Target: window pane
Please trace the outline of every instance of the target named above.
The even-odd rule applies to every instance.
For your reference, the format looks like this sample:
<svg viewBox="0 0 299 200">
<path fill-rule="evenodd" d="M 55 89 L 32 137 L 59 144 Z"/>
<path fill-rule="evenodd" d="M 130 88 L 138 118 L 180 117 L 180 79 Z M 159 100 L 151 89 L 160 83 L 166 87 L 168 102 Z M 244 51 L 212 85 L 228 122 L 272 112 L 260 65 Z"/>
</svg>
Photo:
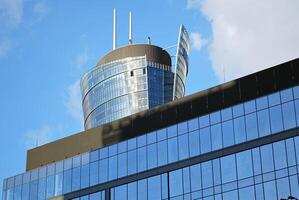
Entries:
<svg viewBox="0 0 299 200">
<path fill-rule="evenodd" d="M 246 178 L 252 176 L 253 176 L 252 160 L 251 155 L 251 150 L 249 150 L 239 153 L 236 154 L 237 164 L 238 179 L 241 179 Z"/>
<path fill-rule="evenodd" d="M 247 140 L 252 140 L 257 138 L 258 136 L 257 120 L 256 113 L 253 113 L 245 116 L 246 126 Z"/>
<path fill-rule="evenodd" d="M 297 126 L 299 126 L 299 100 L 296 100 L 295 103 L 295 110 L 297 122 Z"/>
<path fill-rule="evenodd" d="M 187 122 L 181 122 L 183 123 L 179 123 L 178 126 L 178 134 L 180 134 L 178 135 L 183 134 L 188 132 L 188 129 Z"/>
<path fill-rule="evenodd" d="M 147 148 L 147 155 L 148 161 L 147 159 L 148 169 L 149 169 L 157 167 L 157 144 L 155 143 L 150 145 Z"/>
<path fill-rule="evenodd" d="M 22 200 L 29 200 L 29 183 L 25 183 L 27 184 L 23 184 L 22 187 Z M 9 196 L 10 192 L 8 190 L 7 196 Z M 10 198 L 8 199 L 11 200 L 12 200 L 13 197 L 12 197 Z M 11 194 L 13 194 L 12 191 Z"/>
<path fill-rule="evenodd" d="M 239 191 L 239 196 L 240 198 L 238 199 L 243 200 L 254 200 L 255 198 L 254 188 L 252 185 L 251 187 L 241 188 Z"/>
<path fill-rule="evenodd" d="M 222 110 L 221 109 L 221 113 L 222 121 L 226 121 L 227 120 L 232 119 L 232 109 L 231 108 L 227 108 Z"/>
<path fill-rule="evenodd" d="M 167 134 L 166 129 L 160 129 L 162 130 L 158 130 L 157 133 L 157 137 L 158 141 L 165 140 L 167 138 Z"/>
<path fill-rule="evenodd" d="M 275 181 L 270 181 L 272 182 L 268 182 L 264 183 L 264 187 L 265 199 L 277 199 L 276 190 L 276 188 Z"/>
<path fill-rule="evenodd" d="M 211 126 L 211 136 L 212 150 L 216 150 L 222 148 L 222 133 L 221 124 L 218 124 Z"/>
<path fill-rule="evenodd" d="M 213 179 L 212 166 L 212 162 L 210 161 L 206 162 L 205 162 L 201 164 L 202 174 L 202 184 L 203 188 L 207 188 L 213 186 Z"/>
<path fill-rule="evenodd" d="M 50 175 L 52 176 L 47 177 L 46 193 L 46 198 L 50 198 L 54 196 L 54 183 L 55 185 L 54 179 L 55 181 L 54 175 Z"/>
<path fill-rule="evenodd" d="M 71 192 L 72 178 L 71 170 L 66 170 L 68 171 L 64 171 L 63 176 L 64 176 L 63 179 L 63 193 L 66 193 Z"/>
<path fill-rule="evenodd" d="M 178 140 L 179 150 L 179 158 L 180 160 L 185 159 L 189 157 L 189 151 L 188 136 L 187 134 L 183 134 L 185 135 L 180 135 Z"/>
<path fill-rule="evenodd" d="M 294 107 L 294 102 L 293 101 L 286 103 L 282 104 L 283 119 L 284 125 L 285 130 L 293 128 L 296 126 L 295 112 Z"/>
<path fill-rule="evenodd" d="M 273 159 L 272 145 L 266 145 L 259 148 L 261 149 L 261 153 L 262 167 L 263 173 L 269 172 L 274 170 Z"/>
<path fill-rule="evenodd" d="M 259 110 L 264 109 L 268 107 L 268 103 L 267 96 L 263 96 L 265 97 L 261 97 L 257 99 L 256 100 L 257 110 Z"/>
<path fill-rule="evenodd" d="M 122 177 L 127 175 L 127 153 L 120 153 L 122 154 L 118 154 L 118 177 Z"/>
<path fill-rule="evenodd" d="M 233 107 L 233 114 L 234 118 L 237 117 L 244 115 L 244 110 L 243 106 L 245 105 L 242 104 L 240 104 Z"/>
<path fill-rule="evenodd" d="M 108 159 L 102 159 L 104 160 L 100 160 L 99 173 L 99 183 L 102 183 L 107 181 L 108 179 Z"/>
<path fill-rule="evenodd" d="M 146 145 L 146 135 L 142 135 L 142 136 L 137 137 L 137 147 L 142 147 Z"/>
<path fill-rule="evenodd" d="M 56 174 L 55 177 L 55 196 L 61 195 L 62 194 L 63 180 L 63 173 L 58 173 L 60 174 Z"/>
<path fill-rule="evenodd" d="M 174 162 L 178 160 L 178 149 L 177 138 L 172 138 L 168 140 L 168 161 L 169 163 Z"/>
<path fill-rule="evenodd" d="M 38 198 L 39 200 L 43 200 L 45 199 L 46 189 L 46 178 L 41 178 L 40 180 L 39 178 L 38 189 Z M 71 181 L 68 182 L 71 183 Z M 66 192 L 68 192 L 67 190 Z M 70 192 L 70 189 L 69 190 Z"/>
<path fill-rule="evenodd" d="M 213 175 L 214 185 L 218 185 L 221 184 L 221 171 L 220 166 L 219 159 L 215 159 L 214 161 L 213 159 Z"/>
<path fill-rule="evenodd" d="M 98 164 L 99 162 L 97 161 L 90 164 L 90 185 L 93 185 L 98 184 L 99 170 L 99 164 Z"/>
<path fill-rule="evenodd" d="M 128 199 L 131 200 L 137 200 L 137 182 L 131 182 L 133 183 L 129 183 L 128 186 Z"/>
<path fill-rule="evenodd" d="M 211 124 L 215 124 L 221 122 L 221 118 L 220 111 L 216 111 L 218 112 L 211 113 L 210 116 Z"/>
<path fill-rule="evenodd" d="M 283 131 L 282 115 L 281 106 L 279 105 L 277 106 L 272 107 L 271 106 L 270 111 L 271 127 L 272 133 L 277 133 L 281 131 Z"/>
<path fill-rule="evenodd" d="M 113 156 L 117 154 L 117 144 L 115 144 L 108 147 L 109 156 Z"/>
<path fill-rule="evenodd" d="M 222 123 L 223 137 L 223 143 L 224 147 L 230 146 L 234 144 L 234 138 L 233 125 L 232 120 L 227 121 Z"/>
<path fill-rule="evenodd" d="M 182 174 L 182 169 L 178 169 L 180 170 L 173 171 L 169 173 L 169 175 L 170 197 L 172 197 L 183 194 L 183 187 L 182 183 L 183 185 Z"/>
<path fill-rule="evenodd" d="M 148 179 L 148 199 L 161 199 L 161 185 L 160 176 L 155 176 Z"/>
<path fill-rule="evenodd" d="M 195 118 L 188 121 L 189 132 L 190 131 L 197 130 L 199 125 L 198 122 L 198 118 Z"/>
<path fill-rule="evenodd" d="M 30 184 L 30 200 L 37 200 L 38 196 L 38 182 L 36 179 L 34 182 L 33 180 Z"/>
<path fill-rule="evenodd" d="M 286 156 L 285 145 L 284 141 L 279 141 L 281 142 L 277 142 L 273 144 L 274 154 L 275 168 L 276 170 L 281 169 L 287 167 L 287 161 Z"/>
<path fill-rule="evenodd" d="M 230 155 L 221 158 L 221 167 L 222 179 L 222 183 L 225 183 L 236 180 L 236 168 L 235 159 L 235 155 Z"/>
<path fill-rule="evenodd" d="M 206 127 L 208 128 L 200 129 L 200 139 L 201 153 L 206 153 L 211 151 L 211 144 L 210 131 L 210 127 Z"/>
<path fill-rule="evenodd" d="M 137 172 L 137 150 L 131 150 L 133 151 L 129 151 L 128 154 L 128 173 L 129 175 Z"/>
<path fill-rule="evenodd" d="M 293 91 L 294 97 L 295 99 L 299 98 L 299 86 L 295 86 L 294 88 L 293 86 Z"/>
<path fill-rule="evenodd" d="M 288 162 L 288 166 L 292 166 L 296 165 L 296 160 L 295 149 L 293 139 L 291 138 L 292 139 L 288 139 L 286 140 L 287 156 Z"/>
<path fill-rule="evenodd" d="M 282 103 L 289 101 L 293 99 L 292 88 L 288 88 L 290 89 L 286 89 L 280 92 L 281 94 L 281 99 Z"/>
<path fill-rule="evenodd" d="M 190 179 L 190 168 L 188 167 L 184 168 L 183 169 L 183 189 L 184 193 L 190 192 L 191 189 L 190 182 L 191 184 Z"/>
<path fill-rule="evenodd" d="M 139 172 L 143 171 L 147 169 L 147 162 L 146 147 L 141 147 L 143 148 L 138 148 L 137 155 L 138 163 L 137 161 L 138 168 L 138 172 Z"/>
<path fill-rule="evenodd" d="M 117 178 L 117 156 L 112 156 L 114 157 L 109 157 L 109 168 L 108 172 L 109 176 L 109 180 L 113 180 Z M 100 175 L 101 177 L 101 174 Z"/>
<path fill-rule="evenodd" d="M 76 190 L 80 189 L 80 167 L 76 167 L 78 168 L 73 168 L 72 171 L 72 191 L 76 191 Z M 48 186 L 48 181 L 47 183 L 47 188 Z"/>
<path fill-rule="evenodd" d="M 174 125 L 167 128 L 167 137 L 170 138 L 176 136 L 177 136 L 177 125 Z"/>
<path fill-rule="evenodd" d="M 277 188 L 278 197 L 283 198 L 289 197 L 290 196 L 290 192 L 289 183 L 288 177 L 280 179 L 278 179 L 276 180 Z"/>
<path fill-rule="evenodd" d="M 128 140 L 128 150 L 131 150 L 136 148 L 137 144 L 135 143 L 137 143 L 136 138 L 131 138 L 133 139 Z"/>
<path fill-rule="evenodd" d="M 114 193 L 115 200 L 127 200 L 127 185 L 121 185 L 123 186 L 116 187 Z"/>
<path fill-rule="evenodd" d="M 255 100 L 253 100 L 246 102 L 244 105 L 245 110 L 245 114 L 251 113 L 256 111 L 256 107 Z"/>
<path fill-rule="evenodd" d="M 158 143 L 158 166 L 161 166 L 167 164 L 167 141 L 165 140 Z"/>
<path fill-rule="evenodd" d="M 277 92 L 275 93 L 274 93 L 268 96 L 269 104 L 269 106 L 273 106 L 277 105 L 281 103 L 280 98 L 280 94 L 281 93 Z"/>
<path fill-rule="evenodd" d="M 127 151 L 127 143 L 128 142 L 124 141 L 120 143 L 118 143 L 117 147 L 118 145 L 118 152 L 119 154 Z"/>
<path fill-rule="evenodd" d="M 147 144 L 151 144 L 156 142 L 157 140 L 156 132 L 152 132 L 148 134 L 147 135 Z"/>
<path fill-rule="evenodd" d="M 261 163 L 260 156 L 260 152 L 259 148 L 256 148 L 252 149 L 253 164 L 254 174 L 254 175 L 258 175 L 261 174 Z"/>
<path fill-rule="evenodd" d="M 147 198 L 147 180 L 145 179 L 138 181 L 138 191 L 137 189 L 138 193 L 138 200 L 140 199 L 144 200 L 142 199 L 146 200 Z"/>
<path fill-rule="evenodd" d="M 236 144 L 241 143 L 246 141 L 246 136 L 245 125 L 245 121 L 244 117 L 240 117 L 235 119 L 234 120 L 234 126 L 235 140 Z"/>
<path fill-rule="evenodd" d="M 201 116 L 199 119 L 200 128 L 202 128 L 210 125 L 209 115 L 204 115 L 206 116 Z"/>
<path fill-rule="evenodd" d="M 270 133 L 270 123 L 268 110 L 267 109 L 265 110 L 259 111 L 258 114 L 258 120 L 259 134 L 261 137 L 267 135 L 271 134 Z"/>
<path fill-rule="evenodd" d="M 191 191 L 195 191 L 200 189 L 202 188 L 201 185 L 201 165 L 199 164 L 191 166 L 190 166 L 191 182 Z"/>
</svg>

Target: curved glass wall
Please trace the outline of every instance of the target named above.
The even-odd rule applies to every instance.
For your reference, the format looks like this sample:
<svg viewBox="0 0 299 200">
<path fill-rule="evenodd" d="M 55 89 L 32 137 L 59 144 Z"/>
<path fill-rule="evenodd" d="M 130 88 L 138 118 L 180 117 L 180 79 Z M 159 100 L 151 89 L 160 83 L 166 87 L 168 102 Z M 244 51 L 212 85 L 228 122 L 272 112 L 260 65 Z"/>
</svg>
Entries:
<svg viewBox="0 0 299 200">
<path fill-rule="evenodd" d="M 81 189 L 98 184 L 103 183 L 163 166 L 210 152 L 274 134 L 283 134 L 283 131 L 299 127 L 299 86 L 291 88 L 220 110 L 177 124 L 161 129 L 115 144 L 69 158 L 4 180 L 3 187 L 3 200 L 20 200 L 34 199 L 42 200 Z M 299 173 L 299 136 L 259 148 L 252 149 L 249 158 L 241 153 L 227 156 L 217 159 L 225 167 L 221 173 L 225 174 L 219 182 L 206 182 L 207 186 L 199 187 L 193 191 L 204 192 L 205 188 L 217 187 L 221 184 L 229 184 L 220 187 L 231 188 L 230 190 L 237 190 L 236 181 L 247 182 L 247 178 L 254 176 L 260 176 L 245 168 L 242 163 L 247 167 L 251 166 L 248 160 L 253 159 L 253 163 L 263 166 L 252 170 L 259 170 L 261 175 L 267 179 L 259 184 L 269 185 L 274 180 L 273 173 L 281 173 L 286 174 L 276 178 L 282 178 L 288 176 L 290 181 L 295 181 L 294 175 Z M 228 160 L 232 157 L 236 160 L 236 164 L 229 167 L 224 163 L 234 163 Z M 209 170 L 205 163 L 200 163 L 202 171 Z M 261 156 L 262 160 L 255 160 L 255 150 Z M 173 197 L 183 195 L 179 192 L 171 195 Z M 245 187 L 251 187 L 253 183 L 248 183 Z M 239 170 L 230 175 L 235 168 Z M 280 170 L 289 171 L 288 175 Z M 193 195 L 191 189 L 187 195 Z M 215 192 L 206 196 L 219 194 Z M 227 192 L 227 189 L 222 189 L 222 192 Z M 235 174 L 239 173 L 237 180 Z M 238 165 L 238 159 L 242 162 Z M 233 186 L 229 186 L 231 182 Z"/>
<path fill-rule="evenodd" d="M 148 62 L 145 55 L 140 57 L 131 57 L 103 64 L 96 67 L 84 75 L 81 81 L 81 85 L 83 104 L 83 108 L 85 123 L 85 129 L 92 128 L 124 117 L 147 109 L 167 102 L 172 100 L 171 96 L 172 92 L 173 76 L 170 66 L 163 65 L 158 63 Z"/>
</svg>

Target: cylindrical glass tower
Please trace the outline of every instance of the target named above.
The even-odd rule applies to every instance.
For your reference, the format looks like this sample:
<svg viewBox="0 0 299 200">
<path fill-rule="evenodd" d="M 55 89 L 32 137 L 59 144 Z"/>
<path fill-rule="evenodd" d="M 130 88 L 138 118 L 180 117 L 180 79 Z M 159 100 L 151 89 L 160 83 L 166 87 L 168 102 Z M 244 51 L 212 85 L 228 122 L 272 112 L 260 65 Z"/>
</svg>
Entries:
<svg viewBox="0 0 299 200">
<path fill-rule="evenodd" d="M 89 129 L 124 117 L 168 102 L 173 99 L 173 90 L 174 74 L 171 70 L 171 59 L 169 54 L 161 48 L 153 45 L 141 44 L 136 45 L 130 45 L 116 49 L 106 55 L 97 63 L 96 67 L 92 69 L 83 76 L 81 80 L 81 87 L 82 93 L 85 129 Z"/>
</svg>

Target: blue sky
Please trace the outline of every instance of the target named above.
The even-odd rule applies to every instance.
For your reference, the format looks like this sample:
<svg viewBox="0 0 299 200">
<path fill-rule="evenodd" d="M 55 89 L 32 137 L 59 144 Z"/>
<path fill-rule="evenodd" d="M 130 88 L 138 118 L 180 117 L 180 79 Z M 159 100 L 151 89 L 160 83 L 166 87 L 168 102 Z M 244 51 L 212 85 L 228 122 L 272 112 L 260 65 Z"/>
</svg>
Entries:
<svg viewBox="0 0 299 200">
<path fill-rule="evenodd" d="M 236 0 L 219 1 L 215 0 L 149 0 L 145 1 L 135 0 L 122 1 L 118 0 L 88 0 L 66 1 L 51 0 L 0 0 L 0 89 L 1 93 L 0 108 L 1 113 L 0 128 L 1 133 L 0 148 L 0 182 L 2 188 L 2 179 L 25 171 L 26 155 L 26 149 L 78 132 L 82 129 L 82 114 L 80 100 L 79 81 L 84 72 L 94 66 L 98 59 L 112 49 L 112 16 L 113 8 L 117 8 L 118 47 L 128 43 L 128 12 L 133 11 L 133 43 L 146 43 L 147 37 L 151 36 L 153 44 L 163 47 L 171 46 L 177 42 L 179 26 L 183 23 L 191 35 L 192 48 L 190 54 L 190 67 L 187 82 L 187 95 L 216 85 L 226 80 L 230 80 L 289 60 L 299 56 L 299 42 L 298 1 L 292 0 L 246 0 L 242 1 Z"/>
</svg>

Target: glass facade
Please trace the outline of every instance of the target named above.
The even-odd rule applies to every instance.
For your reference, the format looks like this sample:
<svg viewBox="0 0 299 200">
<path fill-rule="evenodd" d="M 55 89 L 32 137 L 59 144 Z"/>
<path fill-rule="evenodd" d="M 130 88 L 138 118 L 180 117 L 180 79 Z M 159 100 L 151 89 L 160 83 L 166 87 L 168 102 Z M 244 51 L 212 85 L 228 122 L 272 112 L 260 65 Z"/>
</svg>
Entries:
<svg viewBox="0 0 299 200">
<path fill-rule="evenodd" d="M 174 76 L 170 66 L 152 62 L 146 60 L 146 56 L 139 57 L 131 57 L 103 64 L 96 67 L 84 75 L 81 81 L 81 86 L 83 103 L 83 107 L 85 123 L 85 129 L 92 128 L 124 117 L 150 108 L 159 105 L 163 104 L 172 100 L 173 86 L 173 82 Z"/>
<path fill-rule="evenodd" d="M 208 153 L 230 148 L 237 144 L 245 144 L 250 141 L 264 138 L 276 134 L 283 135 L 287 130 L 296 129 L 299 124 L 299 86 L 297 86 L 201 116 L 115 144 L 70 158 L 4 180 L 3 189 L 3 200 L 34 199 L 42 200 L 99 184 L 105 185 L 108 181 L 112 181 L 132 175 L 151 170 Z M 290 138 L 248 149 L 211 159 L 156 175 L 111 188 L 107 188 L 106 195 L 108 190 L 111 199 L 275 199 L 286 198 L 290 195 L 299 198 L 299 136 Z"/>
</svg>

